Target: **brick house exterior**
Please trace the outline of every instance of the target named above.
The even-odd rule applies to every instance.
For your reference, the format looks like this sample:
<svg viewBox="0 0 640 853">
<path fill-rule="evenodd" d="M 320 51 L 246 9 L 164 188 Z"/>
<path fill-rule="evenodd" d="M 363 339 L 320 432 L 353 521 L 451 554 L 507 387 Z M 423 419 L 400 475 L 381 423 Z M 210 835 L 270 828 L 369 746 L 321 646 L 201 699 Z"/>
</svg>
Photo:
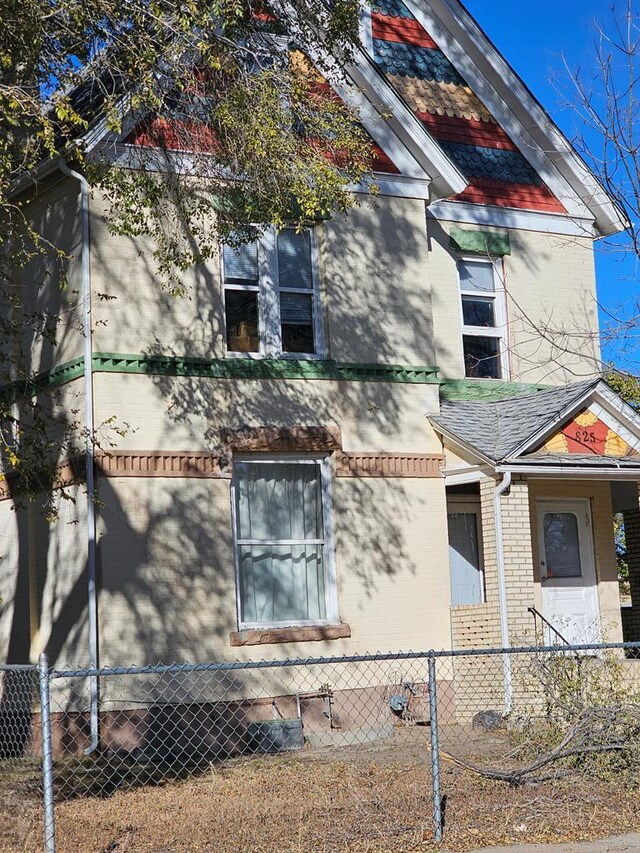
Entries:
<svg viewBox="0 0 640 853">
<path fill-rule="evenodd" d="M 571 637 L 640 638 L 640 521 L 637 486 L 640 481 L 640 420 L 597 376 L 600 364 L 592 241 L 622 227 L 616 207 L 459 3 L 385 0 L 363 19 L 363 51 L 349 72 L 363 102 L 363 123 L 382 152 L 376 165 L 380 194 L 374 202 L 358 186 L 359 207 L 316 226 L 308 235 L 268 232 L 259 244 L 184 273 L 189 299 L 172 300 L 160 293 L 143 246 L 108 233 L 98 193 L 90 201 L 91 232 L 85 245 L 77 180 L 52 169 L 31 201 L 31 217 L 76 259 L 69 267 L 70 290 L 81 289 L 79 256 L 84 244 L 90 252 L 91 291 L 111 298 L 95 303 L 90 360 L 77 325 L 81 310 L 35 264 L 22 275 L 70 316 L 54 350 L 35 353 L 41 380 L 54 392 L 57 411 L 82 410 L 89 380 L 97 425 L 114 417 L 129 426 L 115 448 L 95 455 L 97 622 L 92 621 L 87 594 L 87 491 L 72 460 L 61 459 L 60 475 L 74 501 L 62 503 L 60 522 L 50 527 L 33 507 L 14 512 L 9 487 L 0 491 L 2 578 L 0 620 L 1 659 L 24 663 L 46 648 L 54 662 L 82 665 L 95 629 L 101 665 L 362 653 L 376 649 L 467 648 L 535 639 L 540 615 Z M 621 618 L 612 523 L 613 511 L 625 512 L 634 607 Z M 555 316 L 563 317 L 567 343 L 560 354 L 543 331 Z M 149 144 L 148 127 L 117 140 L 119 156 Z M 554 620 L 559 607 L 570 607 L 567 625 Z"/>
</svg>

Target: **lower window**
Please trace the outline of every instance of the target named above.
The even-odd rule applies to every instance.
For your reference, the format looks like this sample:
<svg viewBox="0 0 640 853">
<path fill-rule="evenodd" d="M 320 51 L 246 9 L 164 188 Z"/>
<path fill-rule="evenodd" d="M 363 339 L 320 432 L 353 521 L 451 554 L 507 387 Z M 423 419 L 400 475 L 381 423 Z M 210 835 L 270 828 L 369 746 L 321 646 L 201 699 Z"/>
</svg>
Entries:
<svg viewBox="0 0 640 853">
<path fill-rule="evenodd" d="M 467 499 L 449 500 L 448 507 L 448 525 L 451 590 L 451 602 L 453 606 L 480 604 L 485 601 L 484 576 L 482 554 L 480 503 Z"/>
<path fill-rule="evenodd" d="M 240 628 L 273 627 L 337 622 L 334 570 L 331 546 L 329 505 L 329 459 L 251 459 L 234 463 L 233 497 L 234 530 L 237 566 L 238 619 Z"/>
</svg>

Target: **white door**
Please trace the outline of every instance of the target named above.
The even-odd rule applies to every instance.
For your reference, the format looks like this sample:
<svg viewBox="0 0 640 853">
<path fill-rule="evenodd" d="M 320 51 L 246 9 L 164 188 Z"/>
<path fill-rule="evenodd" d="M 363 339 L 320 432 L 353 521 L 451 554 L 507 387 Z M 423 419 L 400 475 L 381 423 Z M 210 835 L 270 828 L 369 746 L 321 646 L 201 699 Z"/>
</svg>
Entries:
<svg viewBox="0 0 640 853">
<path fill-rule="evenodd" d="M 552 500 L 540 500 L 537 504 L 541 583 L 542 587 L 542 614 L 567 641 L 578 644 L 601 642 L 601 633 L 590 506 L 589 500 L 556 501 Z M 545 626 L 545 641 L 554 645 L 560 642 L 550 629 Z"/>
</svg>

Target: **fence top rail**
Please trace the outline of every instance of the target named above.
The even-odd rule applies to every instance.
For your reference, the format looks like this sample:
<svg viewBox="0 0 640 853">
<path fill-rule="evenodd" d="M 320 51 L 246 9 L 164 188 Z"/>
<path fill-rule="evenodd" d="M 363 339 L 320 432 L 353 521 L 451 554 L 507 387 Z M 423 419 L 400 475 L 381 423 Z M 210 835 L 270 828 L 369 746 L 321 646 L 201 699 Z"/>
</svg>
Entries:
<svg viewBox="0 0 640 853">
<path fill-rule="evenodd" d="M 386 653 L 335 656 L 331 657 L 313 657 L 277 660 L 237 661 L 191 664 L 166 664 L 124 667 L 86 668 L 51 670 L 50 675 L 51 679 L 59 679 L 154 674 L 187 674 L 191 673 L 288 668 L 308 666 L 353 663 L 374 663 L 391 661 L 424 660 L 431 658 L 485 657 L 501 655 L 511 655 L 555 653 L 564 655 L 568 652 L 595 652 L 611 650 L 640 650 L 640 641 L 631 643 L 612 643 L 540 646 L 523 646 L 502 648 Z M 25 667 L 32 670 L 37 667 Z"/>
<path fill-rule="evenodd" d="M 0 664 L 0 672 L 29 672 L 38 673 L 38 666 L 29 664 Z"/>
</svg>

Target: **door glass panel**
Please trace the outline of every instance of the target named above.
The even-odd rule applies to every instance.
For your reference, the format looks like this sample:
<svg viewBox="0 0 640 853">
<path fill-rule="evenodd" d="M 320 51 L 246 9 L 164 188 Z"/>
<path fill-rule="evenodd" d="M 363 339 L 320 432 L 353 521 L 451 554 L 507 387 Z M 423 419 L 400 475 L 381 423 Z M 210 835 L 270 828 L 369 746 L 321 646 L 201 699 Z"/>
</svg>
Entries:
<svg viewBox="0 0 640 853">
<path fill-rule="evenodd" d="M 549 578 L 577 578 L 582 576 L 582 568 L 580 556 L 580 549 L 578 525 L 578 519 L 574 513 L 545 513 L 543 517 L 543 526 L 545 553 L 546 573 Z"/>
<path fill-rule="evenodd" d="M 483 574 L 481 568 L 478 543 L 477 513 L 448 513 L 449 552 L 451 584 L 451 602 L 453 606 L 459 605 L 480 604 L 483 600 Z"/>
</svg>

